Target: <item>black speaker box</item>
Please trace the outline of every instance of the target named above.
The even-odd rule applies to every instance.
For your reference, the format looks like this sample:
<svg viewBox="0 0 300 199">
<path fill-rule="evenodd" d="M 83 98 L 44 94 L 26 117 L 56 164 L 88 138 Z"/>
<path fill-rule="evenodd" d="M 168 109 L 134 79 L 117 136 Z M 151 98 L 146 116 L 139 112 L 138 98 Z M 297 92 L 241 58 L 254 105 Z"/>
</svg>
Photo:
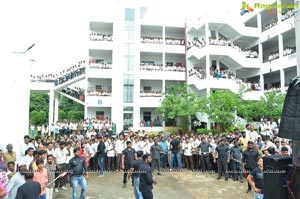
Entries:
<svg viewBox="0 0 300 199">
<path fill-rule="evenodd" d="M 292 159 L 290 156 L 276 155 L 270 155 L 272 156 L 267 156 L 263 157 L 264 185 L 264 199 L 288 199 L 288 191 L 286 187 L 284 187 L 286 174 L 288 169 L 288 165 L 292 163 Z"/>
</svg>

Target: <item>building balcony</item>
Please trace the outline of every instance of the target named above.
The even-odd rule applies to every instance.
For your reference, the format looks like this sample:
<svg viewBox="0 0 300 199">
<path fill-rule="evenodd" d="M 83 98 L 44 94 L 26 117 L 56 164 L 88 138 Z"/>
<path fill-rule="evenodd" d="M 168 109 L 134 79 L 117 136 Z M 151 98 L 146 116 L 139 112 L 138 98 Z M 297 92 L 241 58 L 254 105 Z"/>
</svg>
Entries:
<svg viewBox="0 0 300 199">
<path fill-rule="evenodd" d="M 294 53 L 292 54 L 286 55 L 280 58 L 274 59 L 270 61 L 263 63 L 262 70 L 263 73 L 269 73 L 270 71 L 274 71 L 279 70 L 283 68 L 289 68 L 297 65 L 297 60 L 296 53 Z"/>
<path fill-rule="evenodd" d="M 159 107 L 161 106 L 162 98 L 161 94 L 156 96 L 154 95 L 149 95 L 151 94 L 146 95 L 141 93 L 140 96 L 139 103 L 140 107 Z"/>
</svg>

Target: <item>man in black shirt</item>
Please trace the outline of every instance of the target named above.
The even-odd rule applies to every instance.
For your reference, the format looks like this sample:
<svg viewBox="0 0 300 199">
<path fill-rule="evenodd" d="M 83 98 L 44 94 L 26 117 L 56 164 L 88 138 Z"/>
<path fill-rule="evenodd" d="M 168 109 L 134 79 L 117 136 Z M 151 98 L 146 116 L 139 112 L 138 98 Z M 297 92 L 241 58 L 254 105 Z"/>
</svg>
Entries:
<svg viewBox="0 0 300 199">
<path fill-rule="evenodd" d="M 15 199 L 39 199 L 41 191 L 41 186 L 39 183 L 32 180 L 34 175 L 35 174 L 31 171 L 26 171 L 24 176 L 25 176 L 26 183 L 19 187 L 17 191 L 17 194 Z"/>
<path fill-rule="evenodd" d="M 152 191 L 153 187 L 153 184 L 156 184 L 157 182 L 152 175 L 152 171 L 149 165 L 151 163 L 152 159 L 150 155 L 149 154 L 145 154 L 144 156 L 143 154 L 143 159 L 144 163 L 140 165 L 139 169 L 140 175 L 140 182 L 139 189 L 142 194 L 143 198 L 144 199 L 153 199 L 153 195 Z"/>
<path fill-rule="evenodd" d="M 262 198 L 264 197 L 263 192 L 263 159 L 262 157 L 258 157 L 257 160 L 257 167 L 253 169 L 249 175 L 248 175 L 247 179 L 249 183 L 253 189 L 255 193 L 254 192 L 254 197 L 257 198 Z"/>
<path fill-rule="evenodd" d="M 176 158 L 178 166 L 179 171 L 183 170 L 182 169 L 181 163 L 180 148 L 180 142 L 178 138 L 179 138 L 179 136 L 175 136 L 177 137 L 170 142 L 171 156 L 170 167 L 170 171 L 172 171 L 174 166 L 174 159 Z"/>
<path fill-rule="evenodd" d="M 242 153 L 243 153 L 242 149 L 237 140 L 234 141 L 234 146 L 230 148 L 231 154 L 232 164 L 232 168 L 234 172 L 233 174 L 234 178 L 234 181 L 237 181 L 238 179 L 238 174 L 239 172 L 240 182 L 243 183 L 242 166 Z"/>
<path fill-rule="evenodd" d="M 133 160 L 136 159 L 136 155 L 135 151 L 132 147 L 132 143 L 129 141 L 126 142 L 127 148 L 122 151 L 122 170 L 124 171 L 123 182 L 123 188 L 127 187 L 126 186 L 128 172 L 131 167 Z M 132 183 L 133 185 L 133 182 Z"/>
<path fill-rule="evenodd" d="M 104 176 L 105 160 L 104 162 L 105 156 L 105 151 L 106 147 L 104 143 L 107 139 L 106 135 L 105 137 L 104 135 L 104 142 L 102 139 L 102 135 L 101 137 L 100 135 L 99 140 L 100 141 L 97 148 L 98 162 L 100 173 L 99 172 L 99 177 L 100 177 Z"/>
<path fill-rule="evenodd" d="M 216 152 L 218 153 L 218 159 L 217 163 L 218 167 L 218 176 L 217 178 L 218 180 L 221 179 L 221 173 L 222 171 L 225 175 L 225 180 L 228 181 L 228 164 L 230 161 L 230 150 L 228 146 L 226 145 L 224 140 L 221 140 L 219 144 L 216 148 Z M 216 162 L 216 155 L 215 153 L 214 162 Z"/>
<path fill-rule="evenodd" d="M 161 168 L 160 163 L 160 154 L 162 150 L 158 143 L 158 138 L 154 138 L 154 143 L 151 147 L 150 149 L 150 153 L 152 158 L 152 162 L 151 167 L 153 172 L 155 168 L 156 165 L 158 171 L 158 175 L 161 175 L 160 168 Z"/>
<path fill-rule="evenodd" d="M 256 168 L 257 164 L 256 165 L 256 160 L 259 155 L 258 151 L 257 150 L 252 147 L 254 147 L 254 143 L 251 141 L 248 142 L 248 147 L 243 153 L 243 157 L 242 161 L 243 163 L 243 173 L 247 173 L 247 174 L 251 173 L 254 168 Z M 246 192 L 247 193 L 251 192 L 251 186 L 248 182 L 248 188 Z"/>
<path fill-rule="evenodd" d="M 135 198 L 138 199 L 143 199 L 142 194 L 139 190 L 140 179 L 139 178 L 139 169 L 140 165 L 144 162 L 142 158 L 143 154 L 143 151 L 139 150 L 141 151 L 137 151 L 137 160 L 134 160 L 132 163 L 129 174 L 128 173 L 128 178 L 129 180 L 131 176 L 133 178 L 134 186 L 134 190 Z"/>
<path fill-rule="evenodd" d="M 88 180 L 87 168 L 86 165 L 85 160 L 81 155 L 80 157 L 80 152 L 79 148 L 74 148 L 73 153 L 74 151 L 74 156 L 69 162 L 69 171 L 70 171 L 72 175 L 71 179 L 72 189 L 73 189 L 72 196 L 73 199 L 77 199 L 77 184 L 78 186 L 78 183 L 81 188 L 81 190 L 80 199 L 84 199 L 86 190 L 86 180 L 84 176 L 85 175 Z"/>
<path fill-rule="evenodd" d="M 212 145 L 206 141 L 207 140 L 203 137 L 201 138 L 201 142 L 198 147 L 199 149 L 200 147 L 200 153 L 201 157 L 200 155 L 202 166 L 202 171 L 209 171 L 210 173 L 211 169 L 211 165 L 210 158 L 209 148 L 212 148 Z"/>
</svg>

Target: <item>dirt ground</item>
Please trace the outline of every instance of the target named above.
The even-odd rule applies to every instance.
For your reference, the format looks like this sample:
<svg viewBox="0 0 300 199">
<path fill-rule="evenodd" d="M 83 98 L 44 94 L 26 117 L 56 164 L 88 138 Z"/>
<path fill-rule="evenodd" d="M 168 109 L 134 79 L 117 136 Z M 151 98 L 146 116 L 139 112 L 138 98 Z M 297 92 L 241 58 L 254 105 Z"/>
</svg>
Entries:
<svg viewBox="0 0 300 199">
<path fill-rule="evenodd" d="M 175 172 L 169 173 L 170 172 L 165 173 L 161 176 L 154 176 L 157 178 L 158 184 L 153 187 L 154 199 L 253 199 L 253 192 L 247 194 L 245 192 L 247 188 L 247 184 L 245 181 L 242 185 L 239 181 L 234 181 L 230 179 L 226 182 L 223 177 L 221 180 L 216 180 L 216 174 L 201 173 L 197 172 L 184 171 L 180 173 Z M 133 188 L 129 182 L 126 188 L 122 189 L 122 179 L 123 175 L 122 173 L 110 172 L 111 173 L 106 173 L 104 177 L 97 177 L 97 174 L 90 174 L 87 187 L 86 199 L 134 199 Z M 54 193 L 54 199 L 71 199 L 72 197 L 71 193 L 72 189 L 69 185 L 67 190 L 59 190 L 59 193 Z"/>
</svg>

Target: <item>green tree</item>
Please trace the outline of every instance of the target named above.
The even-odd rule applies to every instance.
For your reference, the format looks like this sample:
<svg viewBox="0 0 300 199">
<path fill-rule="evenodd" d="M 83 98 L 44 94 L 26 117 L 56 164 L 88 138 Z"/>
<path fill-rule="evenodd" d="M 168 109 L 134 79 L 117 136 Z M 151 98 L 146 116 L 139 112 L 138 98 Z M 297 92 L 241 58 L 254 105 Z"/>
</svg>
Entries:
<svg viewBox="0 0 300 199">
<path fill-rule="evenodd" d="M 242 103 L 242 100 L 239 94 L 236 94 L 228 90 L 217 90 L 211 92 L 208 98 L 205 98 L 206 102 L 207 103 L 202 103 L 202 107 L 201 110 L 208 115 L 209 119 L 219 124 L 225 128 L 225 129 L 229 128 L 232 124 L 236 123 L 236 115 L 238 112 Z"/>
<path fill-rule="evenodd" d="M 188 89 L 187 85 L 181 85 L 177 84 L 179 85 L 175 85 L 168 88 L 166 94 L 164 94 L 164 99 L 163 99 L 161 107 L 158 108 L 158 112 L 162 115 L 163 115 L 164 120 L 171 119 L 175 119 L 179 121 L 179 126 L 184 130 L 188 130 L 188 129 L 190 125 L 190 117 L 195 115 L 200 110 L 201 98 L 197 95 L 194 93 L 189 92 Z"/>
<path fill-rule="evenodd" d="M 260 115 L 263 117 L 272 118 L 276 120 L 278 120 L 280 117 L 282 112 L 285 96 L 285 94 L 278 92 L 272 92 L 264 95 L 266 96 L 264 98 L 263 96 L 259 102 L 259 104 L 260 110 L 262 114 Z"/>
<path fill-rule="evenodd" d="M 45 111 L 41 110 L 40 111 L 34 110 L 35 111 L 31 111 L 30 114 L 30 123 L 36 125 L 41 125 L 45 123 L 46 123 L 47 119 L 47 116 Z"/>
<path fill-rule="evenodd" d="M 34 110 L 38 111 L 42 110 L 46 112 L 46 114 L 48 114 L 49 108 L 49 95 L 46 93 L 41 93 L 37 92 L 39 93 L 31 93 L 30 96 L 30 112 L 34 111 Z"/>
</svg>

